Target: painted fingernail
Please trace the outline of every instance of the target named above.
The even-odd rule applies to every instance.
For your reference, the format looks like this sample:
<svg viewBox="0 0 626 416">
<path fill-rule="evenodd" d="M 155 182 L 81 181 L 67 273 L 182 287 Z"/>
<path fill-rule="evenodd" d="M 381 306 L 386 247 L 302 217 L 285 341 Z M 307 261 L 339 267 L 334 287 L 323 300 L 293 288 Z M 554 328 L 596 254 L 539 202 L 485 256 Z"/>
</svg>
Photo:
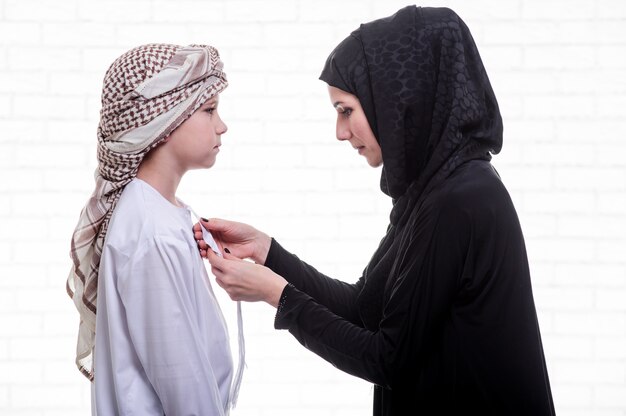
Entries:
<svg viewBox="0 0 626 416">
<path fill-rule="evenodd" d="M 201 220 L 205 222 L 209 222 L 209 220 L 203 217 L 201 217 Z"/>
<path fill-rule="evenodd" d="M 224 248 L 224 251 L 229 254 L 230 254 L 230 250 L 228 248 Z"/>
</svg>

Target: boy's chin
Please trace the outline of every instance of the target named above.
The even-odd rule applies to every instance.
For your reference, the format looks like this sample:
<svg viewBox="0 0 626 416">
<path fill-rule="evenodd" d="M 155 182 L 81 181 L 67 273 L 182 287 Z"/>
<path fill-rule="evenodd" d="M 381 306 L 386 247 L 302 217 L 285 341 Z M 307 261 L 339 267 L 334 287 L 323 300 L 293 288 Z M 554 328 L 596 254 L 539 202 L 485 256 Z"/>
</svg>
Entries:
<svg viewBox="0 0 626 416">
<path fill-rule="evenodd" d="M 214 155 L 213 157 L 206 159 L 208 160 L 203 161 L 201 168 L 204 169 L 208 169 L 214 166 L 216 162 L 216 159 Z"/>
</svg>

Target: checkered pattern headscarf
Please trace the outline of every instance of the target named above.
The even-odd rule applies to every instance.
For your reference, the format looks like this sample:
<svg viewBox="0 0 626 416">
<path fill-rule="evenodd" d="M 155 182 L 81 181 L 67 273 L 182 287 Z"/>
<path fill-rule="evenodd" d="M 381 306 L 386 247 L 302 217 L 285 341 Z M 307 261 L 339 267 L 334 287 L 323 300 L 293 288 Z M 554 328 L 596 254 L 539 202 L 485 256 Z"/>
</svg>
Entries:
<svg viewBox="0 0 626 416">
<path fill-rule="evenodd" d="M 215 48 L 205 45 L 190 45 L 186 47 L 166 44 L 147 44 L 130 50 L 115 60 L 106 73 L 103 85 L 102 106 L 97 134 L 98 142 L 97 152 L 98 164 L 95 174 L 95 190 L 82 211 L 72 237 L 70 253 L 73 263 L 67 282 L 67 290 L 80 314 L 76 362 L 79 369 L 88 379 L 93 380 L 92 355 L 95 337 L 96 305 L 99 263 L 109 220 L 123 189 L 136 175 L 139 166 L 145 155 L 165 138 L 207 100 L 222 91 L 227 85 L 226 76 L 222 71 L 223 65 Z"/>
</svg>

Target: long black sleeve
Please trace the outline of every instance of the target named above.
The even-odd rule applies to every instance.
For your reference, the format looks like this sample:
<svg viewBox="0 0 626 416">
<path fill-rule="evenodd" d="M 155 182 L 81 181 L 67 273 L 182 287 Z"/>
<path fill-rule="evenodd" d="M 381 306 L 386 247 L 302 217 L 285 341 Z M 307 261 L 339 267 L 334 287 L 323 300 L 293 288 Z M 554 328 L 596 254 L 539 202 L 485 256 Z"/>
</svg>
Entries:
<svg viewBox="0 0 626 416">
<path fill-rule="evenodd" d="M 317 302 L 313 296 L 297 289 L 297 285 L 285 289 L 284 303 L 275 321 L 276 329 L 287 329 L 305 346 L 343 371 L 388 388 L 406 379 L 406 371 L 415 367 L 426 340 L 432 337 L 433 328 L 439 325 L 444 316 L 444 311 L 449 310 L 458 278 L 462 273 L 464 249 L 460 242 L 451 246 L 447 237 L 453 229 L 457 228 L 458 218 L 456 213 L 441 212 L 436 216 L 425 216 L 426 221 L 417 225 L 408 251 L 385 308 L 379 331 L 374 332 L 353 324 Z M 289 270 L 291 276 L 298 268 Z"/>
<path fill-rule="evenodd" d="M 301 291 L 306 293 L 317 302 L 327 308 L 335 314 L 353 323 L 359 323 L 359 318 L 356 303 L 356 299 L 362 285 L 362 279 L 355 284 L 351 284 L 328 277 L 283 248 L 274 238 L 273 239 L 264 265 L 283 277 Z"/>
</svg>

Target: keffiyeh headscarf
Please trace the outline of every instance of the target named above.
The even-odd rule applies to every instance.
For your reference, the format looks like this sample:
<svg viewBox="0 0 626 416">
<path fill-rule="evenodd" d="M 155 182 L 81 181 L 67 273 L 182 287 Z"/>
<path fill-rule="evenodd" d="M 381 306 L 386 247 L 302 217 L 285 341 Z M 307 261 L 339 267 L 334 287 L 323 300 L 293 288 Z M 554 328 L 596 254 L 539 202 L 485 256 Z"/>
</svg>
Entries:
<svg viewBox="0 0 626 416">
<path fill-rule="evenodd" d="M 80 314 L 76 362 L 79 369 L 89 379 L 93 381 L 92 355 L 95 339 L 97 292 L 99 264 L 109 220 L 124 188 L 136 175 L 139 165 L 147 153 L 161 142 L 207 100 L 219 93 L 228 85 L 218 52 L 215 48 L 205 45 L 180 46 L 167 44 L 147 44 L 130 50 L 115 60 L 106 73 L 103 84 L 102 105 L 97 133 L 98 143 L 97 151 L 98 165 L 95 174 L 95 190 L 83 209 L 72 237 L 70 253 L 73 263 L 67 282 L 66 288 Z"/>
</svg>

